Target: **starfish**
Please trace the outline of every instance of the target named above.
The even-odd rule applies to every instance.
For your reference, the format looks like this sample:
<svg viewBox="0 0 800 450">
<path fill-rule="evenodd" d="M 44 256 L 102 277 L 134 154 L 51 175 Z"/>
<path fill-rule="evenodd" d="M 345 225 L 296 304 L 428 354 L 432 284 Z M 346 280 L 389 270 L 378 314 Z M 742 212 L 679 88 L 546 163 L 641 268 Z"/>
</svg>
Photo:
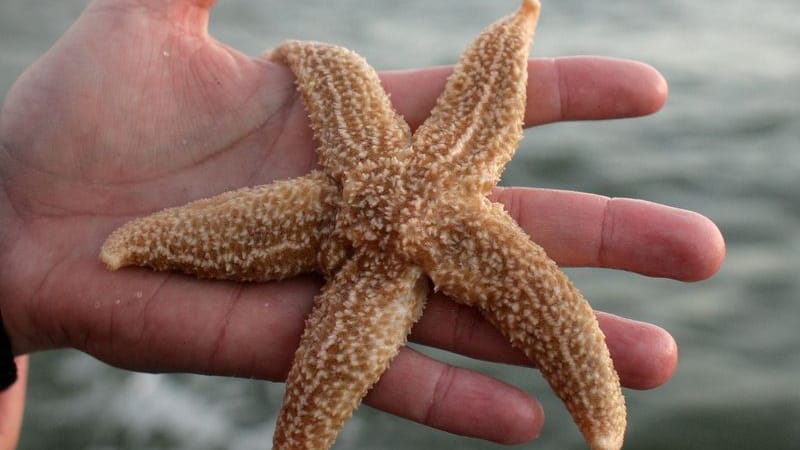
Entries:
<svg viewBox="0 0 800 450">
<path fill-rule="evenodd" d="M 391 104 L 374 70 L 355 52 L 323 43 L 288 41 L 272 51 L 267 57 L 292 69 L 313 127 L 321 168 L 301 177 L 229 192 L 129 222 L 112 233 L 102 247 L 101 259 L 112 271 L 128 265 L 148 266 L 156 270 L 178 270 L 203 278 L 243 281 L 274 281 L 306 272 L 319 272 L 327 278 L 309 316 L 287 380 L 287 386 L 274 437 L 274 449 L 326 449 L 332 446 L 341 427 L 391 362 L 423 310 L 431 284 L 454 300 L 477 309 L 536 365 L 566 406 L 592 449 L 620 449 L 626 423 L 625 403 L 603 334 L 587 301 L 543 250 L 529 238 L 500 205 L 487 199 L 521 138 L 526 99 L 527 59 L 540 8 L 538 0 L 524 0 L 518 12 L 487 27 L 465 52 L 427 120 L 413 133 Z"/>
</svg>

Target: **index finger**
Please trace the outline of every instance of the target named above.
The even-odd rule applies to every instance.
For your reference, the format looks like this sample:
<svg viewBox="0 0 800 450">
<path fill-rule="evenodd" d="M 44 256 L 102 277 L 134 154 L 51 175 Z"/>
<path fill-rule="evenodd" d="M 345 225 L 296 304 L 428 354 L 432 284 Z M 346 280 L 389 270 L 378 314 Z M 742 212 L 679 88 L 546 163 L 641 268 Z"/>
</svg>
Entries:
<svg viewBox="0 0 800 450">
<path fill-rule="evenodd" d="M 531 59 L 528 65 L 527 105 L 525 117 L 526 127 L 567 120 L 597 120 L 641 116 L 656 112 L 664 105 L 668 92 L 667 84 L 663 76 L 651 66 L 635 61 L 592 56 Z M 382 73 L 381 78 L 384 88 L 392 94 L 392 103 L 414 129 L 427 118 L 454 67 L 448 66 Z"/>
</svg>

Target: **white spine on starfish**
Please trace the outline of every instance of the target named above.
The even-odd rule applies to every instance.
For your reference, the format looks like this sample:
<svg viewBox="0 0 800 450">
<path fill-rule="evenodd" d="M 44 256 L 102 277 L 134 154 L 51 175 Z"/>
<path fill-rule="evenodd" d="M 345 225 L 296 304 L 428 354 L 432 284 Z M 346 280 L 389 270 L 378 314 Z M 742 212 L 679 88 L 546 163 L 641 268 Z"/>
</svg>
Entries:
<svg viewBox="0 0 800 450">
<path fill-rule="evenodd" d="M 101 249 L 101 259 L 111 270 L 130 265 L 148 266 L 158 270 L 178 270 L 204 278 L 223 279 L 239 281 L 264 281 L 280 279 L 306 272 L 318 270 L 320 250 L 324 240 L 333 232 L 336 211 L 340 206 L 338 189 L 331 179 L 321 172 L 316 171 L 299 178 L 230 192 L 163 211 L 128 223 L 111 234 Z"/>
<path fill-rule="evenodd" d="M 332 445 L 343 424 L 350 416 L 368 390 L 379 378 L 403 344 L 413 324 L 420 317 L 428 291 L 427 281 L 420 268 L 401 261 L 388 253 L 376 257 L 366 251 L 355 255 L 322 290 L 308 319 L 313 326 L 306 327 L 287 379 L 287 387 L 273 442 L 273 450 L 327 449 Z"/>
<path fill-rule="evenodd" d="M 361 56 L 349 50 L 329 44 L 298 41 L 287 41 L 266 55 L 273 61 L 284 64 L 291 68 L 297 79 L 297 84 L 303 98 L 318 145 L 318 152 L 321 164 L 337 181 L 342 182 L 351 170 L 360 165 L 391 155 L 393 151 L 407 147 L 410 141 L 411 134 L 408 126 L 394 109 L 382 88 L 377 74 Z"/>
<path fill-rule="evenodd" d="M 527 79 L 527 59 L 539 10 L 538 2 L 525 1 L 518 13 L 496 22 L 483 31 L 464 53 L 430 116 L 413 135 L 414 164 L 420 172 L 419 179 L 424 181 L 424 185 L 441 189 L 441 182 L 455 177 L 460 179 L 459 188 L 486 194 L 496 184 L 505 165 L 512 157 L 522 134 L 522 118 L 525 108 L 525 91 Z"/>
</svg>

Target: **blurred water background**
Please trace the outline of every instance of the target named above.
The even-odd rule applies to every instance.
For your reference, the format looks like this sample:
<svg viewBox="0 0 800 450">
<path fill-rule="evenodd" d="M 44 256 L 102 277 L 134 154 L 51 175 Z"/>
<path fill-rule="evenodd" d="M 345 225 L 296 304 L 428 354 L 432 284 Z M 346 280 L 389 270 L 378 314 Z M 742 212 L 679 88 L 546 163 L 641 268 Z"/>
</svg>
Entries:
<svg viewBox="0 0 800 450">
<path fill-rule="evenodd" d="M 503 184 L 572 189 L 617 196 L 638 197 L 698 211 L 712 218 L 722 229 L 728 243 L 728 257 L 722 271 L 710 281 L 687 284 L 598 269 L 569 271 L 596 308 L 659 324 L 672 332 L 680 344 L 680 366 L 671 383 L 651 392 L 626 391 L 631 418 L 626 449 L 800 449 L 800 142 L 800 4 L 797 0 L 725 1 L 664 0 L 604 2 L 561 0 L 545 2 L 535 50 L 537 56 L 593 54 L 640 59 L 657 67 L 669 80 L 671 95 L 665 110 L 649 118 L 609 122 L 557 124 L 531 129 L 504 177 Z M 72 350 L 34 354 L 22 449 L 267 449 L 284 386 L 266 382 L 185 375 L 147 375 L 116 370 Z M 212 15 L 211 34 L 253 56 L 291 36 L 337 43 L 357 50 L 379 69 L 399 69 L 453 63 L 468 42 L 485 25 L 516 8 L 516 1 L 461 0 L 457 1 L 404 0 L 400 2 L 221 0 Z M 82 0 L 0 0 L 0 92 L 5 93 L 18 75 L 57 39 L 87 4 Z M 392 449 L 491 449 L 499 446 L 436 431 L 363 407 L 342 433 L 337 448 Z M 431 351 L 454 364 L 474 368 L 525 388 L 543 400 L 549 418 L 540 441 L 519 448 L 578 449 L 585 447 L 569 417 L 536 373 L 526 369 L 488 364 Z"/>
</svg>

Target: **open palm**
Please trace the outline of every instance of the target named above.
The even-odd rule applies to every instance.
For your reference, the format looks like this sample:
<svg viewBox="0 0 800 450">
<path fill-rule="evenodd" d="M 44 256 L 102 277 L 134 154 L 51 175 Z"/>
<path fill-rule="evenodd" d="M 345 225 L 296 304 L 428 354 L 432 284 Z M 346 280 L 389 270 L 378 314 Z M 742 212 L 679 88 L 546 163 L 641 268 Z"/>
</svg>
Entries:
<svg viewBox="0 0 800 450">
<path fill-rule="evenodd" d="M 316 165 L 313 139 L 290 73 L 285 68 L 242 54 L 213 40 L 205 31 L 211 0 L 95 0 L 62 39 L 21 77 L 8 94 L 0 120 L 0 309 L 17 354 L 58 347 L 76 347 L 112 364 L 136 370 L 209 373 L 281 380 L 287 371 L 320 280 L 308 276 L 264 285 L 200 281 L 185 276 L 132 269 L 110 273 L 97 261 L 97 253 L 106 235 L 125 220 L 231 189 L 304 174 Z M 702 279 L 716 272 L 725 251 L 716 227 L 700 215 L 640 201 L 610 199 L 586 194 L 525 189 L 502 189 L 494 196 L 561 265 L 605 266 L 686 280 Z M 447 430 L 505 442 L 522 442 L 537 433 L 543 417 L 535 401 L 518 389 L 466 370 L 453 368 L 405 348 L 366 400 L 375 407 Z M 666 93 L 662 78 L 649 67 L 636 63 L 596 58 L 531 61 L 527 125 L 570 119 L 597 119 L 649 114 L 662 106 Z M 672 375 L 676 359 L 676 345 L 667 333 L 655 327 L 607 315 L 599 315 L 624 385 L 639 388 L 657 387 Z M 414 340 L 480 358 L 522 364 L 527 362 L 472 310 L 434 299 L 414 331 Z M 426 117 L 451 68 L 384 74 L 382 79 L 400 113 L 414 126 Z"/>
</svg>

